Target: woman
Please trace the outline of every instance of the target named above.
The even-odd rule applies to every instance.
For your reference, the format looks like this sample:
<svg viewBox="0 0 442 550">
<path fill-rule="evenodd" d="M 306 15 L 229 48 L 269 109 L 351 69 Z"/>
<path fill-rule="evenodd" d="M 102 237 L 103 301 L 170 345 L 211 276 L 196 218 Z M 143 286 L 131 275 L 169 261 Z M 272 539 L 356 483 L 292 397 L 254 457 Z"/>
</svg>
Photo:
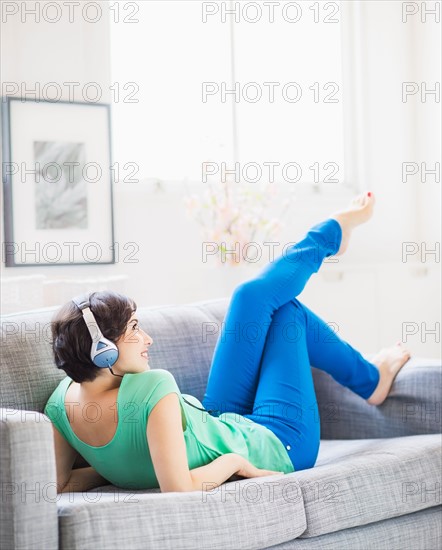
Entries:
<svg viewBox="0 0 442 550">
<path fill-rule="evenodd" d="M 163 369 L 150 369 L 148 351 L 154 340 L 137 324 L 135 302 L 112 292 L 94 293 L 85 301 L 90 317 L 83 316 L 77 302 L 68 302 L 52 319 L 53 349 L 56 365 L 67 373 L 48 401 L 44 412 L 53 420 L 59 489 L 81 490 L 109 482 L 124 488 L 159 488 L 163 491 L 210 490 L 234 476 L 255 477 L 313 468 L 319 450 L 320 422 L 310 365 L 324 371 L 372 405 L 379 405 L 384 401 L 399 370 L 411 356 L 400 343 L 380 351 L 370 362 L 343 340 L 323 321 L 297 299 L 311 275 L 318 271 L 325 257 L 342 255 L 347 247 L 352 229 L 372 217 L 375 197 L 369 192 L 352 200 L 348 208 L 334 213 L 326 220 L 313 226 L 302 239 L 253 278 L 235 288 L 214 352 L 205 395 L 202 404 L 192 396 L 183 397 L 171 373 Z M 88 331 L 88 320 L 93 319 L 116 352 L 114 360 L 97 368 L 91 360 L 91 336 Z M 92 466 L 81 471 L 71 469 L 77 452 Z"/>
</svg>

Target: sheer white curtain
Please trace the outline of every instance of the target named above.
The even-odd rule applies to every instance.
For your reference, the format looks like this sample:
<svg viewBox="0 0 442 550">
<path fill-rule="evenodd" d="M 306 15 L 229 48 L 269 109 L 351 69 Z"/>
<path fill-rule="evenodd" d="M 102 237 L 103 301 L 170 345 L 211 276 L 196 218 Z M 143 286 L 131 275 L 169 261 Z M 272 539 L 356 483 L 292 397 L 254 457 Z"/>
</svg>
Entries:
<svg viewBox="0 0 442 550">
<path fill-rule="evenodd" d="M 155 178 L 166 180 L 201 180 L 201 163 L 208 159 L 231 159 L 231 107 L 227 104 L 217 103 L 212 105 L 202 102 L 201 95 L 202 81 L 230 80 L 229 33 L 228 27 L 214 23 L 202 24 L 201 19 L 201 2 L 185 1 L 149 1 L 137 3 L 140 9 L 135 16 L 140 22 L 132 24 L 111 22 L 111 59 L 112 81 L 120 83 L 120 89 L 125 83 L 134 82 L 138 90 L 132 99 L 138 99 L 137 103 L 118 102 L 113 104 L 113 132 L 114 158 L 121 166 L 128 162 L 136 162 L 139 167 L 138 179 Z"/>
</svg>

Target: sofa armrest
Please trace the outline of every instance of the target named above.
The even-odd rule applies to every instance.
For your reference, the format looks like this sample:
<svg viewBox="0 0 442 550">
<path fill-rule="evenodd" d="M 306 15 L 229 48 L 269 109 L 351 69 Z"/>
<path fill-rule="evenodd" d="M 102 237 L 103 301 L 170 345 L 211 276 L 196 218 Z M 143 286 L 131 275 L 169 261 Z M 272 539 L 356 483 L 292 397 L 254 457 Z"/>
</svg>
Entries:
<svg viewBox="0 0 442 550">
<path fill-rule="evenodd" d="M 412 357 L 402 368 L 397 375 L 387 399 L 379 406 L 370 405 L 362 398 L 338 383 L 329 375 L 320 369 L 312 368 L 321 423 L 321 439 L 351 439 L 384 438 L 424 434 L 441 433 L 442 365 L 441 360 Z M 374 354 L 363 356 L 370 361 Z"/>
<path fill-rule="evenodd" d="M 43 414 L 37 412 L 5 408 L 0 408 L 0 481 L 1 485 L 0 528 L 0 547 L 11 549 L 58 549 L 58 528 L 57 505 L 56 468 L 52 426 L 49 419 Z"/>
</svg>

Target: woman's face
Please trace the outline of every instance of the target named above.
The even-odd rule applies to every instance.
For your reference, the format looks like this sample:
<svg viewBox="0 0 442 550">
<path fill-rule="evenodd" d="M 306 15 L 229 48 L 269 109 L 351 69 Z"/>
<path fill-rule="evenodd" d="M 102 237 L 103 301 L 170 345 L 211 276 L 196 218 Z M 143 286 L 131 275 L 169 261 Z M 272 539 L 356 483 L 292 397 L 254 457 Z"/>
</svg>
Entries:
<svg viewBox="0 0 442 550">
<path fill-rule="evenodd" d="M 136 317 L 136 313 L 134 313 L 128 323 L 125 334 L 116 342 L 119 352 L 119 356 L 114 368 L 122 374 L 127 373 L 136 373 L 143 372 L 150 369 L 149 364 L 149 360 L 147 354 L 147 349 L 153 343 L 153 339 L 145 332 L 141 328 Z"/>
</svg>

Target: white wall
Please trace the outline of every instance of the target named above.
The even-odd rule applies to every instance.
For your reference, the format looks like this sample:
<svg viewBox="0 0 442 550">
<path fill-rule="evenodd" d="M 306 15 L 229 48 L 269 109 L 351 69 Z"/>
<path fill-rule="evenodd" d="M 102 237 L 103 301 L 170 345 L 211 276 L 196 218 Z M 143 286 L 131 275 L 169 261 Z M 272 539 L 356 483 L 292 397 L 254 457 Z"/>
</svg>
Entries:
<svg viewBox="0 0 442 550">
<path fill-rule="evenodd" d="M 417 17 L 406 24 L 402 23 L 399 2 L 360 2 L 361 111 L 363 147 L 364 185 L 375 193 L 377 200 L 376 212 L 372 222 L 356 230 L 348 252 L 338 263 L 323 265 L 324 274 L 339 271 L 337 282 L 326 282 L 321 274 L 314 277 L 300 298 L 325 319 L 339 322 L 340 335 L 369 352 L 401 339 L 404 322 L 433 324 L 440 320 L 439 308 L 440 292 L 437 277 L 440 272 L 440 262 L 426 261 L 427 276 L 415 277 L 411 266 L 420 263 L 418 256 L 405 264 L 401 260 L 402 242 L 410 241 L 440 242 L 440 184 L 401 182 L 401 165 L 403 161 L 437 160 L 439 126 L 434 121 L 434 105 L 400 101 L 402 81 L 440 80 L 437 59 L 440 29 L 429 21 L 422 25 Z M 139 244 L 138 263 L 125 263 L 123 252 L 117 265 L 31 267 L 1 268 L 1 276 L 8 276 L 38 273 L 54 278 L 122 274 L 130 276 L 127 291 L 139 305 L 181 303 L 229 294 L 235 284 L 248 275 L 246 270 L 239 270 L 237 276 L 218 273 L 201 262 L 201 240 L 197 225 L 187 220 L 182 203 L 183 190 L 166 185 L 166 193 L 155 192 L 154 186 L 138 184 L 116 184 L 114 188 L 115 239 L 121 246 L 134 241 Z M 14 18 L 2 27 L 2 78 L 4 82 L 26 82 L 29 89 L 34 82 L 64 81 L 99 82 L 105 92 L 102 101 L 110 101 L 109 25 L 105 18 L 93 25 L 79 19 L 73 24 L 60 22 L 52 25 L 23 23 Z M 294 203 L 291 223 L 278 238 L 281 243 L 298 240 L 309 226 L 345 204 L 349 198 L 332 196 L 298 200 Z M 406 341 L 418 355 L 436 356 L 440 355 L 440 343 L 428 337 L 425 342 L 420 332 Z M 425 289 L 427 300 L 422 300 L 419 295 Z M 251 266 L 250 275 L 259 268 Z"/>
<path fill-rule="evenodd" d="M 440 53 L 442 49 L 440 25 L 436 25 L 433 18 L 428 15 L 428 22 L 422 23 L 420 18 L 413 19 L 414 29 L 412 48 L 413 56 L 413 72 L 418 83 L 427 82 L 429 88 L 435 89 L 434 82 L 441 82 L 441 72 Z M 434 97 L 429 95 L 426 103 L 416 102 L 416 108 L 414 132 L 414 156 L 416 162 L 427 162 L 430 167 L 434 167 L 435 162 L 441 162 L 441 133 L 440 129 L 441 113 L 441 102 L 435 105 Z M 424 242 L 428 243 L 428 249 L 436 241 L 441 242 L 441 207 L 442 203 L 441 190 L 441 180 L 437 182 L 433 176 L 428 176 L 427 182 L 423 183 L 415 176 L 415 184 L 418 188 L 417 199 L 419 221 L 417 238 L 420 243 Z"/>
</svg>

